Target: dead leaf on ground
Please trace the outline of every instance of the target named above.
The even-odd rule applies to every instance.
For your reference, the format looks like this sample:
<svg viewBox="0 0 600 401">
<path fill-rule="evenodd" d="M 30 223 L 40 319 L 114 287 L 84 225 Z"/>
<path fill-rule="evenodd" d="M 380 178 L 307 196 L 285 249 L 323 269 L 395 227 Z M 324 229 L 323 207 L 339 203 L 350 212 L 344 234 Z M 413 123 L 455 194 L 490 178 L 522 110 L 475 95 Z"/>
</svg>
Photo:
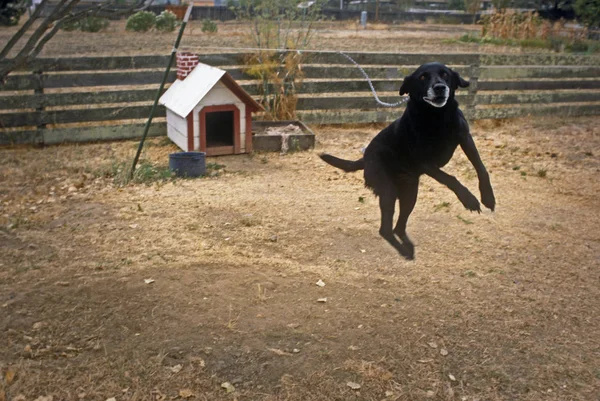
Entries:
<svg viewBox="0 0 600 401">
<path fill-rule="evenodd" d="M 7 385 L 10 385 L 13 381 L 15 377 L 16 373 L 14 370 L 8 369 L 5 375 L 5 381 Z"/>
<path fill-rule="evenodd" d="M 168 368 L 173 373 L 179 373 L 182 369 L 184 367 L 180 364 L 176 365 Z"/>
<path fill-rule="evenodd" d="M 193 397 L 196 395 L 189 389 L 183 389 L 179 391 L 179 397 L 183 398 L 184 399 L 188 399 Z"/>
<path fill-rule="evenodd" d="M 357 383 L 353 382 L 347 382 L 346 385 L 352 389 L 355 390 L 359 390 L 361 387 L 361 385 Z"/>
<path fill-rule="evenodd" d="M 190 361 L 197 364 L 201 367 L 205 367 L 205 362 L 203 358 L 199 357 L 192 357 L 191 356 Z"/>
<path fill-rule="evenodd" d="M 278 355 L 283 356 L 288 356 L 293 355 L 289 353 L 279 349 L 273 348 L 266 348 L 270 351 Z"/>
<path fill-rule="evenodd" d="M 34 329 L 32 330 L 39 330 L 47 326 L 46 322 L 41 321 L 33 324 L 32 328 Z"/>
<path fill-rule="evenodd" d="M 221 384 L 221 387 L 226 390 L 227 393 L 231 393 L 235 391 L 235 387 L 229 382 L 225 382 Z"/>
</svg>

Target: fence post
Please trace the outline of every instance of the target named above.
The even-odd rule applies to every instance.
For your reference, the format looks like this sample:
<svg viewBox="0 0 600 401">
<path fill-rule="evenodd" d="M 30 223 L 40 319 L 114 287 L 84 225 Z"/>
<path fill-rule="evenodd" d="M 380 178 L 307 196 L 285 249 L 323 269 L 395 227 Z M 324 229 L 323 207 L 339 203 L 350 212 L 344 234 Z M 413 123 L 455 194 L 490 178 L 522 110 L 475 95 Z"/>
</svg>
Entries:
<svg viewBox="0 0 600 401">
<path fill-rule="evenodd" d="M 47 126 L 45 122 L 45 110 L 44 103 L 45 105 L 44 94 L 44 76 L 42 70 L 34 70 L 33 73 L 35 84 L 34 90 L 34 94 L 41 99 L 36 108 L 38 124 L 37 125 L 37 130 L 34 144 L 40 145 L 44 145 L 44 131 Z"/>
<path fill-rule="evenodd" d="M 470 96 L 470 100 L 468 106 L 469 111 L 468 115 L 469 115 L 468 119 L 472 121 L 475 120 L 476 114 L 476 98 L 478 87 L 478 81 L 480 73 L 480 55 L 478 54 L 475 62 L 470 65 L 469 82 L 468 92 Z"/>
</svg>

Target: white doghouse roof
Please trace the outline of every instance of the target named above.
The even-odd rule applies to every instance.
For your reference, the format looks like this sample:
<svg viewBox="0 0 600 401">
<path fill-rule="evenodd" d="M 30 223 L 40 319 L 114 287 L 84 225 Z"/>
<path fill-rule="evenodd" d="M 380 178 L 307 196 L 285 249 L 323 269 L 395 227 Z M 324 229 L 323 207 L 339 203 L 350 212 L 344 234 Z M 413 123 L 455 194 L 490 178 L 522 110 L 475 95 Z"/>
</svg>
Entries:
<svg viewBox="0 0 600 401">
<path fill-rule="evenodd" d="M 253 98 L 244 91 L 226 71 L 201 63 L 200 62 L 184 80 L 176 80 L 162 96 L 159 100 L 160 103 L 182 118 L 186 118 L 194 108 L 209 92 L 214 87 L 217 82 L 221 81 L 241 100 L 249 106 L 250 111 L 257 111 L 263 109 Z"/>
</svg>

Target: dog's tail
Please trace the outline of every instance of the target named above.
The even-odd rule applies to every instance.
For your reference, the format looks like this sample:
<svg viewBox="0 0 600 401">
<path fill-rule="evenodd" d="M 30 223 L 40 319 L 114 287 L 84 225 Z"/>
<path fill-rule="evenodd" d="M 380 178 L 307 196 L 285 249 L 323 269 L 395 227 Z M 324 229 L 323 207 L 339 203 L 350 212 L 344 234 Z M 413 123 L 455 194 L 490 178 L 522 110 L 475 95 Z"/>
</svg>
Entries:
<svg viewBox="0 0 600 401">
<path fill-rule="evenodd" d="M 352 172 L 364 169 L 364 158 L 354 161 L 347 160 L 338 158 L 334 156 L 324 153 L 318 155 L 322 160 L 331 165 L 338 168 L 343 170 L 346 172 Z"/>
</svg>

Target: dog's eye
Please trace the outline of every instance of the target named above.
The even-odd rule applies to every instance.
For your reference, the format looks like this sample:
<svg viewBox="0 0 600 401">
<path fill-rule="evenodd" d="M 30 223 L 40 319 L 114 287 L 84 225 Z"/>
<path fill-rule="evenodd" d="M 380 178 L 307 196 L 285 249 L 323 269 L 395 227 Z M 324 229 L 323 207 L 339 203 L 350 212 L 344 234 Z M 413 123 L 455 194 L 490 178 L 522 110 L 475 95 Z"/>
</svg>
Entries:
<svg viewBox="0 0 600 401">
<path fill-rule="evenodd" d="M 422 81 L 424 81 L 426 78 L 425 73 L 424 75 L 422 75 L 418 78 Z"/>
<path fill-rule="evenodd" d="M 448 74 L 445 72 L 443 72 L 441 76 L 442 78 L 442 79 L 446 80 L 448 78 Z"/>
</svg>

